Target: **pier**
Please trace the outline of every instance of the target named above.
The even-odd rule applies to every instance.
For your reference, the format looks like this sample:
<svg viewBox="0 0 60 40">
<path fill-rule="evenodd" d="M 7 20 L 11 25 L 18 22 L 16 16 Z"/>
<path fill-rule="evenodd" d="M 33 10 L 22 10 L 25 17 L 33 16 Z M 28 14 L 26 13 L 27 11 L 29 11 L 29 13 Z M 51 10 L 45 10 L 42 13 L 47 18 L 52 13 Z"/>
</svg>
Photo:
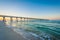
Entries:
<svg viewBox="0 0 60 40">
<path fill-rule="evenodd" d="M 35 18 L 23 17 L 11 16 L 4 15 L 0 15 L 1 18 L 2 16 L 3 20 L 1 21 L 5 21 L 6 17 L 10 18 L 10 22 L 11 20 L 12 22 L 14 17 L 18 23 L 19 20 L 20 19 L 21 20 L 28 20 L 26 21 L 31 20 L 38 20 L 38 18 Z M 18 19 L 18 18 L 19 18 L 19 19 Z"/>
</svg>

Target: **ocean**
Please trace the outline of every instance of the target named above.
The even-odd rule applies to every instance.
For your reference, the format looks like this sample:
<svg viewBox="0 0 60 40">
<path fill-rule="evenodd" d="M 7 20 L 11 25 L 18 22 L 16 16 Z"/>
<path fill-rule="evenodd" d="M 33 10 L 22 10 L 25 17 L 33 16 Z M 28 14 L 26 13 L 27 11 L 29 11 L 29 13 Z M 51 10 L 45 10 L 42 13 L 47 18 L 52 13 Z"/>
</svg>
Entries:
<svg viewBox="0 0 60 40">
<path fill-rule="evenodd" d="M 15 21 L 11 22 L 9 21 L 4 22 L 7 24 L 5 25 L 9 25 L 7 27 L 11 28 L 16 32 L 20 34 L 24 37 L 28 39 L 31 39 L 33 36 L 35 39 L 42 40 L 60 40 L 60 23 L 55 22 L 51 22 L 39 21 L 21 21 L 17 22 Z"/>
</svg>

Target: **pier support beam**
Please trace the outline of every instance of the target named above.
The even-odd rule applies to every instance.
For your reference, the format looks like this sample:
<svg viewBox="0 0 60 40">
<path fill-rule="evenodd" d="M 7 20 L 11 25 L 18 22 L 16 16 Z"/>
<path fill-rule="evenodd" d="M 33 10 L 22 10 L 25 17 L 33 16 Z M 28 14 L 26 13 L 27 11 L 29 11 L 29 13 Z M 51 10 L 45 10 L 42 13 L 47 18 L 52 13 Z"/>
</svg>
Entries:
<svg viewBox="0 0 60 40">
<path fill-rule="evenodd" d="M 3 17 L 3 22 L 5 22 L 5 17 Z"/>
<path fill-rule="evenodd" d="M 11 16 L 10 19 L 11 23 L 13 20 Z"/>
<path fill-rule="evenodd" d="M 22 21 L 22 17 L 21 16 L 20 21 Z"/>
<path fill-rule="evenodd" d="M 24 17 L 24 21 L 25 23 L 25 19 Z"/>
<path fill-rule="evenodd" d="M 16 22 L 18 22 L 18 17 L 16 17 Z"/>
<path fill-rule="evenodd" d="M 20 17 L 20 22 L 22 26 L 22 17 Z"/>
</svg>

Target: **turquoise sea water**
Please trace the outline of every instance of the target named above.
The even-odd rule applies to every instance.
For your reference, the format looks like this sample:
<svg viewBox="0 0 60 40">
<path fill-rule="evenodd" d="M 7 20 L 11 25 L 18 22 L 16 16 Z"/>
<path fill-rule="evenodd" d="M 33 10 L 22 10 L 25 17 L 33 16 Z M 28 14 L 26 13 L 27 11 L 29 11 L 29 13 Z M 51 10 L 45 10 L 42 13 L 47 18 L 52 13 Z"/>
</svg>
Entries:
<svg viewBox="0 0 60 40">
<path fill-rule="evenodd" d="M 6 22 L 7 25 L 13 26 L 13 28 L 16 28 L 25 30 L 26 32 L 30 32 L 32 34 L 41 38 L 43 38 L 43 40 L 60 40 L 60 24 L 58 23 L 45 22 L 29 22 L 23 21 L 25 22 Z"/>
</svg>

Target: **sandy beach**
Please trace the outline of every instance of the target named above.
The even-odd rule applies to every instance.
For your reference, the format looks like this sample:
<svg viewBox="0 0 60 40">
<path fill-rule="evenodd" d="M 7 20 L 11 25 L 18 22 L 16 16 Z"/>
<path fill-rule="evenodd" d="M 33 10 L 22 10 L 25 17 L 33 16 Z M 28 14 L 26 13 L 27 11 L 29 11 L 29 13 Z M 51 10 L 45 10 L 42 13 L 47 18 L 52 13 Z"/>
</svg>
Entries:
<svg viewBox="0 0 60 40">
<path fill-rule="evenodd" d="M 0 40 L 28 40 L 24 38 L 23 37 L 12 30 L 10 28 L 6 27 L 5 26 L 3 22 L 1 20 L 0 23 Z"/>
</svg>

